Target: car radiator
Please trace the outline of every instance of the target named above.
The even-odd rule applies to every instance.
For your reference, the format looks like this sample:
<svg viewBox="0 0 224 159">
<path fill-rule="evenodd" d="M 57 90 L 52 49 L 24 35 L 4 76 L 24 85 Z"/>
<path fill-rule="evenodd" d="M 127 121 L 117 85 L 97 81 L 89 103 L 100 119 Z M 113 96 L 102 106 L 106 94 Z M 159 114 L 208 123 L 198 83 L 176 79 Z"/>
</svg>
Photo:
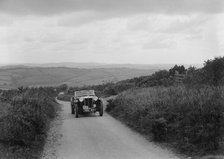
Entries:
<svg viewBox="0 0 224 159">
<path fill-rule="evenodd" d="M 85 98 L 84 101 L 84 105 L 86 105 L 90 107 L 93 107 L 93 99 L 91 98 Z"/>
</svg>

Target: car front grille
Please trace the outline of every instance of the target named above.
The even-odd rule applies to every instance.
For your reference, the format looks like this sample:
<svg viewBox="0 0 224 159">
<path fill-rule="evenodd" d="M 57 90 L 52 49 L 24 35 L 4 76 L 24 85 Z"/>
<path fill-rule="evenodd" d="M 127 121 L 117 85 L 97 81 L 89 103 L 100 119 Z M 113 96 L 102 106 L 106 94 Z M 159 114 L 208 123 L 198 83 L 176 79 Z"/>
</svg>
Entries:
<svg viewBox="0 0 224 159">
<path fill-rule="evenodd" d="M 86 105 L 90 107 L 93 107 L 93 99 L 91 98 L 85 98 L 84 101 L 84 105 Z"/>
</svg>

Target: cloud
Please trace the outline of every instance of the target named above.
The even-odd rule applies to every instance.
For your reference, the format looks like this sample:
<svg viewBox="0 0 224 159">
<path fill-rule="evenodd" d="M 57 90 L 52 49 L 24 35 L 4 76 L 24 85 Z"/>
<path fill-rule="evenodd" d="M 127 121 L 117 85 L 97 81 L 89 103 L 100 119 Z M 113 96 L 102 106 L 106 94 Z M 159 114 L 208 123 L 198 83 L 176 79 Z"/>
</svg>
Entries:
<svg viewBox="0 0 224 159">
<path fill-rule="evenodd" d="M 186 32 L 193 32 L 195 33 L 199 31 L 201 26 L 206 22 L 210 19 L 209 18 L 205 16 L 199 15 L 192 15 L 194 16 L 189 16 L 181 17 L 183 16 L 178 17 L 170 23 L 168 27 L 164 29 L 163 28 L 163 32 L 167 33 L 171 33 Z"/>
<path fill-rule="evenodd" d="M 175 42 L 171 40 L 159 38 L 155 39 L 153 39 L 149 41 L 148 42 L 143 44 L 142 47 L 144 49 L 168 49 L 174 46 L 175 44 Z"/>
<path fill-rule="evenodd" d="M 127 29 L 132 32 L 140 32 L 143 34 L 149 34 L 148 36 L 152 38 L 153 37 L 162 37 L 168 39 L 173 39 L 176 37 L 174 36 L 179 36 L 179 40 L 198 40 L 203 38 L 203 35 L 208 26 L 207 24 L 210 23 L 216 24 L 213 21 L 213 17 L 212 15 L 204 14 L 198 14 L 176 15 L 170 15 L 154 14 L 152 15 L 140 15 L 134 16 L 130 18 L 127 24 Z M 161 48 L 167 47 L 165 46 L 167 45 L 162 42 L 157 42 L 159 43 L 155 43 L 155 46 L 161 46 Z M 151 44 L 148 45 L 151 46 Z"/>
<path fill-rule="evenodd" d="M 49 33 L 45 35 L 41 38 L 40 42 L 41 41 L 43 43 L 56 43 L 60 42 L 65 41 L 65 37 L 60 34 L 54 33 Z"/>
<path fill-rule="evenodd" d="M 194 29 L 199 27 L 203 25 L 209 20 L 211 16 L 207 15 L 197 14 L 177 15 L 176 16 L 168 15 L 164 15 L 158 14 L 156 15 L 140 15 L 133 17 L 130 20 L 128 24 L 128 29 L 135 31 L 149 31 L 153 32 L 174 33 L 178 33 L 183 32 L 190 29 L 194 28 Z"/>
<path fill-rule="evenodd" d="M 218 24 L 217 27 L 218 33 L 217 31 L 218 39 L 218 44 L 220 49 L 219 50 L 221 54 L 224 54 L 224 29 L 223 31 L 224 25 L 224 21 L 222 20 L 224 16 L 224 13 L 223 15 L 219 15 L 219 17 L 217 17 Z"/>
<path fill-rule="evenodd" d="M 218 0 L 212 0 L 213 4 L 206 0 L 153 0 L 119 0 L 110 1 L 94 0 L 64 0 L 63 3 L 59 0 L 36 0 L 33 5 L 33 0 L 22 0 L 18 1 L 8 0 L 0 0 L 0 18 L 4 17 L 0 25 L 0 52 L 4 52 L 5 56 L 11 57 L 9 62 L 34 62 L 65 61 L 76 61 L 83 62 L 92 61 L 96 62 L 127 63 L 169 63 L 182 61 L 183 62 L 191 63 L 193 59 L 199 62 L 214 55 L 214 51 L 221 55 L 218 51 L 218 44 L 223 51 L 223 24 L 217 24 L 213 17 L 221 17 L 217 21 L 221 23 L 224 16 L 224 13 L 214 14 L 209 13 L 220 13 L 219 7 L 221 7 Z M 215 27 L 219 25 L 219 29 Z"/>
<path fill-rule="evenodd" d="M 13 23 L 13 19 L 7 15 L 4 14 L 0 14 L 0 26 L 4 26 L 7 27 L 12 25 Z"/>
<path fill-rule="evenodd" d="M 81 26 L 81 25 L 105 19 L 109 17 L 109 15 L 106 15 L 108 16 L 98 13 L 100 12 L 90 11 L 84 11 L 80 12 L 75 12 L 67 14 L 63 14 L 63 15 L 58 17 L 57 24 L 59 26 L 64 27 L 68 27 Z"/>
<path fill-rule="evenodd" d="M 100 12 L 106 14 L 112 14 L 118 16 L 134 14 L 139 13 L 163 13 L 170 14 L 195 12 L 210 13 L 218 13 L 223 12 L 223 0 L 121 0 L 62 0 L 5 0 L 0 0 L 0 8 L 1 12 L 6 12 L 11 14 L 22 15 L 32 14 L 37 15 L 51 15 L 65 13 L 70 12 L 89 11 L 93 11 Z"/>
</svg>

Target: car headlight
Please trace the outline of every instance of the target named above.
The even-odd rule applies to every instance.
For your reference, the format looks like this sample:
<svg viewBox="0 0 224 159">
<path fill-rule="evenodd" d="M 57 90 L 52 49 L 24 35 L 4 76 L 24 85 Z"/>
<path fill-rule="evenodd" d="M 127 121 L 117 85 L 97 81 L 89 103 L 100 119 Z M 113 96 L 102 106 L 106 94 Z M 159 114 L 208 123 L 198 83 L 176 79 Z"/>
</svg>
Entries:
<svg viewBox="0 0 224 159">
<path fill-rule="evenodd" d="M 98 97 L 94 97 L 93 100 L 96 101 L 98 100 Z"/>
<path fill-rule="evenodd" d="M 82 102 L 83 102 L 84 99 L 83 98 L 79 98 L 79 101 Z"/>
</svg>

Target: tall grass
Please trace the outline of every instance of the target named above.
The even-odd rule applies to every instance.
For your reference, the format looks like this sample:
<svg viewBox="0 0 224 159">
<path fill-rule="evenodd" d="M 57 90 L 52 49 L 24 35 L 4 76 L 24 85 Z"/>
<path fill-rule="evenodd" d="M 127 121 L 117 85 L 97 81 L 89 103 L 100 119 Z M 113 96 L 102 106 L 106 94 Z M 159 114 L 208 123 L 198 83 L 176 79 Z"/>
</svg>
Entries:
<svg viewBox="0 0 224 159">
<path fill-rule="evenodd" d="M 114 116 L 124 121 L 139 131 L 148 134 L 152 134 L 154 141 L 175 143 L 178 148 L 183 151 L 186 152 L 198 151 L 205 152 L 217 150 L 219 147 L 220 139 L 221 141 L 223 136 L 224 122 L 224 91 L 223 87 L 209 87 L 188 89 L 184 87 L 171 87 L 167 88 L 157 87 L 152 88 L 148 88 L 132 90 L 122 93 L 115 99 L 109 101 L 109 104 L 106 110 Z"/>
<path fill-rule="evenodd" d="M 27 88 L 25 89 L 4 91 L 1 96 L 1 100 L 0 107 L 4 109 L 4 113 L 0 113 L 0 142 L 9 144 L 10 145 L 17 145 L 24 146 L 28 147 L 37 142 L 41 142 L 45 140 L 48 125 L 51 119 L 55 117 L 58 108 L 54 96 L 55 94 L 53 90 L 45 88 Z"/>
</svg>

